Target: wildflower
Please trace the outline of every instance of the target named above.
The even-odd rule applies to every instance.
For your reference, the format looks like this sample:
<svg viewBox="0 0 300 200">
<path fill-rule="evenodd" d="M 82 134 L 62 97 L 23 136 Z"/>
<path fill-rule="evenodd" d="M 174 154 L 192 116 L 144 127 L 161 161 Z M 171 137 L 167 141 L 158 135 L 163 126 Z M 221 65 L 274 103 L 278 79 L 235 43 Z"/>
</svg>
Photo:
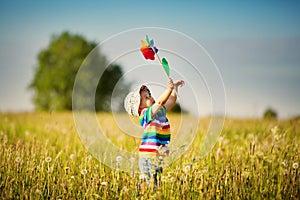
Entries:
<svg viewBox="0 0 300 200">
<path fill-rule="evenodd" d="M 72 161 L 75 157 L 75 155 L 74 154 L 70 154 L 70 158 Z"/>
<path fill-rule="evenodd" d="M 82 171 L 81 169 L 81 174 L 84 175 L 88 173 L 89 172 L 85 169 L 83 169 Z"/>
<path fill-rule="evenodd" d="M 21 158 L 20 157 L 16 157 L 15 161 L 18 163 L 22 162 L 21 161 Z"/>
<path fill-rule="evenodd" d="M 99 165 L 95 165 L 94 168 L 94 169 L 98 169 L 99 167 Z"/>
<path fill-rule="evenodd" d="M 101 186 L 107 186 L 108 184 L 108 182 L 101 182 Z"/>
<path fill-rule="evenodd" d="M 122 156 L 117 156 L 116 159 L 117 164 L 118 163 L 122 162 L 123 159 Z"/>
<path fill-rule="evenodd" d="M 50 157 L 46 157 L 45 160 L 47 163 L 51 162 L 52 160 L 52 158 Z"/>
<path fill-rule="evenodd" d="M 76 177 L 72 176 L 71 175 L 71 179 L 74 179 Z"/>
<path fill-rule="evenodd" d="M 293 162 L 293 167 L 294 169 L 298 169 L 299 165 L 296 161 L 294 164 Z"/>
<path fill-rule="evenodd" d="M 220 193 L 220 190 L 218 189 L 217 188 L 216 193 Z"/>
</svg>

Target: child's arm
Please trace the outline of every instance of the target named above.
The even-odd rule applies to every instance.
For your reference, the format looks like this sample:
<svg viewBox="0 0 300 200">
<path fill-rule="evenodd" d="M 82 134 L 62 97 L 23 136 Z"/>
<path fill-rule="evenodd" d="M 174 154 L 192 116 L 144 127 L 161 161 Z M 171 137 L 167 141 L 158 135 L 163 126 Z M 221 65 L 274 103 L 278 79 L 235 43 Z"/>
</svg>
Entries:
<svg viewBox="0 0 300 200">
<path fill-rule="evenodd" d="M 183 80 L 179 80 L 181 81 L 177 81 L 174 85 L 174 88 L 166 103 L 165 104 L 166 110 L 167 112 L 171 110 L 172 108 L 176 103 L 177 98 L 178 86 L 182 86 L 184 85 L 184 81 Z"/>
<path fill-rule="evenodd" d="M 159 97 L 157 103 L 156 101 L 152 107 L 152 116 L 153 116 L 159 111 L 161 107 L 165 105 L 165 104 L 168 100 L 170 96 L 171 95 L 174 88 L 174 84 L 172 79 L 170 78 L 169 78 L 167 91 L 166 89 L 165 92 Z"/>
</svg>

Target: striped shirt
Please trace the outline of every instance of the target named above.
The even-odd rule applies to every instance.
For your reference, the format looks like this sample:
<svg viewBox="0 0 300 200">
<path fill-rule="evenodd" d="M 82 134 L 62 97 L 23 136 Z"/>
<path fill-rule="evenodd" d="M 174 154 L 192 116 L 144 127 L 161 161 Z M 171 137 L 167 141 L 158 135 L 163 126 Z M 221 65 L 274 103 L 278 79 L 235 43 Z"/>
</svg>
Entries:
<svg viewBox="0 0 300 200">
<path fill-rule="evenodd" d="M 139 150 L 139 154 L 146 157 L 158 155 L 168 155 L 169 153 L 169 149 L 168 145 L 170 142 L 170 125 L 168 120 L 166 116 L 166 108 L 163 106 L 153 118 L 152 117 L 151 112 L 152 114 L 152 106 L 149 107 L 144 109 L 143 109 L 140 115 L 140 125 L 143 127 L 144 131 L 142 138 L 141 144 Z"/>
</svg>

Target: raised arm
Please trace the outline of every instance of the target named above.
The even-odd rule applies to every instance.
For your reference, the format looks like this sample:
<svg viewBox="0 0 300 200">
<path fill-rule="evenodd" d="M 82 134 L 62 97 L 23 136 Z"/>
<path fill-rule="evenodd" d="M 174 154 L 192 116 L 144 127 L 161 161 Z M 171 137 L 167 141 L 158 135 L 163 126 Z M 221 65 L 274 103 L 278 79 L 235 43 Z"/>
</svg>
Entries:
<svg viewBox="0 0 300 200">
<path fill-rule="evenodd" d="M 166 110 L 167 112 L 171 110 L 174 105 L 176 104 L 177 98 L 178 87 L 181 86 L 181 88 L 184 84 L 184 81 L 182 80 L 178 80 L 180 81 L 176 81 L 176 83 L 174 83 L 174 88 L 166 103 L 165 104 Z"/>
<path fill-rule="evenodd" d="M 159 96 L 157 103 L 156 101 L 152 107 L 152 116 L 153 116 L 159 111 L 161 107 L 165 105 L 173 91 L 174 87 L 173 79 L 169 78 L 168 85 L 168 87 L 160 97 Z"/>
</svg>

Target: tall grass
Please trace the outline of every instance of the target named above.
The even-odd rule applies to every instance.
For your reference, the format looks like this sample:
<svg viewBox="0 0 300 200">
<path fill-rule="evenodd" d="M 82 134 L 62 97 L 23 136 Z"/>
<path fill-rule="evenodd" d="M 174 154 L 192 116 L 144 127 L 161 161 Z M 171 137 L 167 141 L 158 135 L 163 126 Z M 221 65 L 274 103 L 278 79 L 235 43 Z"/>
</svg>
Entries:
<svg viewBox="0 0 300 200">
<path fill-rule="evenodd" d="M 139 180 L 139 172 L 131 174 L 108 168 L 92 157 L 86 151 L 77 134 L 71 113 L 20 113 L 18 114 L 0 114 L 0 199 L 7 199 L 285 199 L 300 199 L 300 183 L 299 169 L 300 159 L 300 127 L 299 120 L 281 121 L 274 121 L 226 119 L 223 131 L 212 151 L 204 157 L 200 157 L 196 152 L 200 147 L 205 130 L 210 120 L 204 119 L 200 121 L 199 137 L 196 138 L 189 151 L 165 169 L 161 176 L 162 185 L 155 194 L 151 188 L 142 189 L 137 187 Z M 112 127 L 112 132 L 108 135 L 117 143 L 130 146 L 127 149 L 134 149 L 138 143 L 128 136 L 119 138 L 120 134 L 117 127 Z M 175 124 L 179 116 L 171 115 L 170 120 Z M 99 113 L 99 117 L 104 115 L 108 121 L 112 119 L 111 115 Z"/>
</svg>

